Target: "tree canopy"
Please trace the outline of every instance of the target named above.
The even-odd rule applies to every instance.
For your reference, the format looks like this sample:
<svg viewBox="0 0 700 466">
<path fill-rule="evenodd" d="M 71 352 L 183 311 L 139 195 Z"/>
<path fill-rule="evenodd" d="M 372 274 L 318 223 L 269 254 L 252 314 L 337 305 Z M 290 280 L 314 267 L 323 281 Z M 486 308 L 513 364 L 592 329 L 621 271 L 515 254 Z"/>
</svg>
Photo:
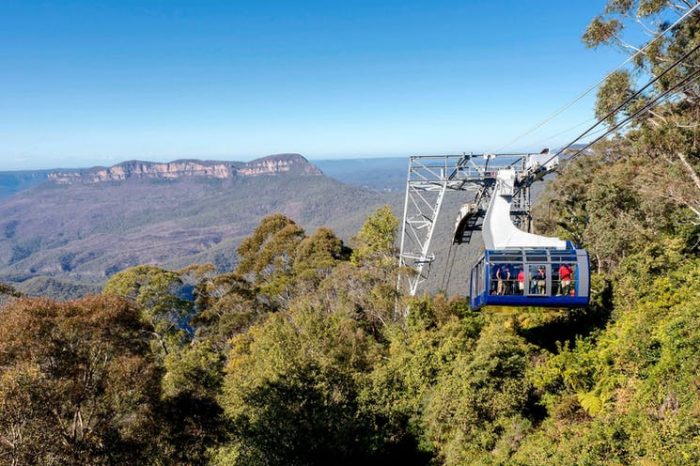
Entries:
<svg viewBox="0 0 700 466">
<path fill-rule="evenodd" d="M 151 432 L 157 428 L 156 416 L 159 392 L 160 373 L 148 346 L 138 312 L 126 301 L 110 297 L 95 297 L 61 304 L 45 300 L 22 300 L 13 302 L 3 309 L 0 321 L 0 368 L 0 457 L 5 464 L 90 464 L 147 463 L 155 453 L 156 442 Z"/>
<path fill-rule="evenodd" d="M 640 464 L 645 465 L 700 465 L 700 165 L 698 84 L 694 84 L 568 164 L 547 184 L 533 212 L 537 231 L 570 239 L 590 252 L 593 268 L 590 307 L 571 311 L 532 309 L 470 311 L 465 296 L 426 295 L 410 299 L 397 292 L 396 218 L 388 206 L 375 211 L 347 245 L 326 227 L 309 233 L 283 214 L 269 215 L 239 247 L 237 267 L 218 274 L 208 265 L 173 271 L 146 264 L 112 275 L 102 294 L 64 303 L 22 297 L 2 287 L 0 293 L 14 296 L 0 308 L 0 459 L 3 464 L 301 465 L 404 464 L 411 466 Z M 629 42 L 632 27 L 654 34 L 697 3 L 661 0 L 610 0 L 582 37 L 589 47 L 613 46 L 632 53 L 640 49 Z M 700 42 L 700 13 L 695 13 L 636 58 L 633 70 L 612 73 L 599 91 L 595 111 L 601 118 L 637 89 L 642 78 L 652 76 Z M 647 101 L 699 66 L 694 57 L 625 110 Z"/>
</svg>

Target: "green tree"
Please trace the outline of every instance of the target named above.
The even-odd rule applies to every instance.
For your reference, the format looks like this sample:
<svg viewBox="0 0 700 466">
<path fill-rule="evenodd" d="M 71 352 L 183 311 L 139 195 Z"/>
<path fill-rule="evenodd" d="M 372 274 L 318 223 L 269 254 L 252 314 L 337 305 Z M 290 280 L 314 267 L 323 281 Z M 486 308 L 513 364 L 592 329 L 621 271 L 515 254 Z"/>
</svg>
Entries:
<svg viewBox="0 0 700 466">
<path fill-rule="evenodd" d="M 153 335 L 157 337 L 155 353 L 163 357 L 171 351 L 187 342 L 189 338 L 185 326 L 192 313 L 192 304 L 179 296 L 183 283 L 178 273 L 165 270 L 155 266 L 145 265 L 130 268 L 116 274 L 110 278 L 104 287 L 104 294 L 120 296 L 130 300 L 142 311 L 142 316 L 150 325 Z"/>
<path fill-rule="evenodd" d="M 210 269 L 206 266 L 191 268 L 178 272 L 172 272 L 152 266 L 139 266 L 121 272 L 112 277 L 105 286 L 105 294 L 125 297 L 136 304 L 153 336 L 152 349 L 162 371 L 162 392 L 157 414 L 161 432 L 158 445 L 160 456 L 165 461 L 175 464 L 204 464 L 208 457 L 208 450 L 225 439 L 225 423 L 223 412 L 216 399 L 220 390 L 223 366 L 223 355 L 214 345 L 222 343 L 217 338 L 220 326 L 214 324 L 207 326 L 209 339 L 193 342 L 188 330 L 194 310 L 191 302 L 180 297 L 184 285 L 181 275 L 191 275 L 202 277 L 200 283 L 210 283 L 208 276 Z M 202 320 L 211 319 L 216 305 L 212 305 Z M 197 298 L 204 301 L 213 299 L 210 293 L 205 296 L 200 293 Z"/>
<path fill-rule="evenodd" d="M 5 295 L 13 297 L 20 297 L 21 295 L 15 288 L 9 285 L 2 283 L 0 283 L 0 295 Z"/>
<path fill-rule="evenodd" d="M 235 272 L 239 275 L 244 277 L 259 287 L 261 292 L 267 295 L 272 304 L 279 305 L 289 300 L 296 249 L 305 237 L 304 230 L 293 221 L 281 214 L 273 214 L 263 219 L 252 235 L 244 240 L 237 250 L 238 255 L 240 260 Z"/>
<path fill-rule="evenodd" d="M 15 298 L 21 297 L 21 293 L 20 293 L 13 287 L 4 283 L 0 283 L 0 308 L 5 304 Z"/>
<path fill-rule="evenodd" d="M 218 452 L 216 464 L 275 465 L 352 464 L 371 453 L 375 440 L 371 420 L 359 408 L 358 395 L 369 371 L 379 355 L 377 344 L 349 317 L 340 313 L 327 315 L 304 308 L 289 312 L 272 314 L 262 323 L 235 337 L 227 363 L 222 403 L 234 426 L 232 442 Z"/>
<path fill-rule="evenodd" d="M 295 254 L 293 270 L 297 292 L 308 292 L 314 289 L 328 276 L 339 262 L 349 259 L 350 251 L 336 235 L 329 228 L 319 228 L 313 235 L 306 238 L 300 243 Z"/>
<path fill-rule="evenodd" d="M 578 339 L 574 345 L 564 345 L 559 352 L 533 368 L 529 379 L 540 393 L 549 416 L 534 434 L 527 438 L 515 456 L 516 464 L 605 464 L 611 462 L 626 464 L 698 464 L 700 451 L 695 440 L 699 424 L 697 413 L 700 397 L 697 390 L 687 390 L 697 381 L 700 334 L 695 310 L 700 303 L 699 260 L 680 255 L 680 242 L 676 240 L 654 251 L 647 249 L 625 259 L 619 267 L 615 293 L 616 308 L 613 321 L 598 334 Z"/>
<path fill-rule="evenodd" d="M 384 333 L 388 341 L 388 356 L 376 365 L 371 376 L 371 383 L 365 391 L 365 398 L 368 408 L 377 412 L 377 417 L 384 419 L 387 442 L 399 442 L 414 438 L 420 451 L 431 454 L 439 454 L 439 448 L 426 434 L 425 409 L 433 395 L 439 377 L 447 372 L 457 358 L 472 351 L 483 324 L 482 319 L 471 315 L 460 320 L 455 314 L 459 306 L 456 302 L 451 304 L 452 312 L 443 313 L 439 309 L 440 303 L 430 298 L 425 297 L 411 303 L 408 322 L 404 325 L 396 323 L 385 328 Z"/>
<path fill-rule="evenodd" d="M 382 264 L 390 263 L 395 260 L 396 250 L 396 231 L 398 227 L 398 220 L 388 205 L 379 209 L 369 216 L 358 233 L 354 238 L 355 246 L 353 250 L 351 261 L 355 264 L 367 261 L 376 261 Z"/>
<path fill-rule="evenodd" d="M 162 432 L 160 447 L 161 454 L 172 464 L 205 464 L 209 461 L 212 451 L 227 439 L 228 424 L 218 400 L 223 378 L 224 354 L 209 341 L 197 341 L 168 354 L 164 361 L 165 372 L 162 379 L 162 394 L 160 406 L 160 420 Z"/>
<path fill-rule="evenodd" d="M 193 320 L 197 339 L 203 339 L 212 343 L 220 350 L 226 352 L 228 348 L 228 342 L 233 336 L 244 331 L 273 309 L 268 305 L 268 300 L 257 293 L 255 287 L 241 276 L 235 273 L 228 273 L 208 278 L 200 282 L 195 289 L 197 313 Z"/>
<path fill-rule="evenodd" d="M 664 186 L 668 189 L 646 189 L 644 194 L 666 202 L 672 202 L 691 211 L 696 221 L 700 216 L 700 160 L 697 136 L 695 129 L 700 110 L 700 91 L 697 86 L 690 85 L 683 88 L 678 98 L 647 112 L 633 124 L 634 131 L 625 135 L 625 142 L 634 148 L 634 158 L 646 163 L 637 185 L 642 192 L 645 183 L 651 187 Z M 643 53 L 636 53 L 641 49 L 631 44 L 629 38 L 641 33 L 654 37 L 671 24 L 661 19 L 670 18 L 674 20 L 696 6 L 697 0 L 678 2 L 663 0 L 609 0 L 603 14 L 592 21 L 584 36 L 584 41 L 589 48 L 612 44 L 631 54 L 635 53 L 635 71 L 644 79 L 662 74 L 670 64 L 681 58 L 700 42 L 700 17 L 697 13 L 691 14 L 671 32 L 647 44 Z M 611 109 L 632 92 L 636 84 L 631 71 L 619 71 L 610 75 L 599 91 L 596 107 L 598 116 Z M 685 58 L 680 65 L 662 76 L 653 87 L 657 93 L 667 90 L 697 69 L 700 59 L 697 53 Z M 652 91 L 648 91 L 624 110 L 629 112 L 651 97 Z"/>
<path fill-rule="evenodd" d="M 446 465 L 505 463 L 518 448 L 521 441 L 530 430 L 534 419 L 527 418 L 534 399 L 534 391 L 525 378 L 531 350 L 523 339 L 510 331 L 504 331 L 502 325 L 493 324 L 482 330 L 473 352 L 460 354 L 438 379 L 425 411 L 426 434 L 437 447 Z"/>
</svg>

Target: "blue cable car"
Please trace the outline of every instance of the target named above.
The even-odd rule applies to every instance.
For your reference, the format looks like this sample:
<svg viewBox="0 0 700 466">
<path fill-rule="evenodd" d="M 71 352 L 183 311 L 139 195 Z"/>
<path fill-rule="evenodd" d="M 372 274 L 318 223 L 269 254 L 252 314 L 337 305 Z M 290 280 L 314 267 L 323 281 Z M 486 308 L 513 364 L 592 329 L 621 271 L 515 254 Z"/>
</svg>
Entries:
<svg viewBox="0 0 700 466">
<path fill-rule="evenodd" d="M 470 307 L 475 311 L 487 305 L 562 308 L 576 308 L 588 306 L 590 290 L 589 256 L 584 249 L 575 249 L 571 243 L 567 242 L 567 249 L 545 248 L 517 248 L 498 250 L 487 250 L 471 271 L 470 292 Z"/>
</svg>

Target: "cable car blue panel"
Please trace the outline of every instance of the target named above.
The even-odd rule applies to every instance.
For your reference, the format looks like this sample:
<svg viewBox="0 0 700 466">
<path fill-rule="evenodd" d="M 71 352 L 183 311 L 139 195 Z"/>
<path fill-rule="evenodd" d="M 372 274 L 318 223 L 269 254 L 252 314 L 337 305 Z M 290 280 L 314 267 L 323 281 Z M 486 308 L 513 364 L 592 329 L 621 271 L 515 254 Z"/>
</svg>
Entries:
<svg viewBox="0 0 700 466">
<path fill-rule="evenodd" d="M 589 257 L 585 250 L 575 248 L 569 244 L 567 249 L 529 249 L 487 250 L 472 270 L 470 284 L 470 307 L 475 310 L 488 305 L 499 306 L 568 308 L 586 307 L 589 303 L 590 287 Z"/>
</svg>

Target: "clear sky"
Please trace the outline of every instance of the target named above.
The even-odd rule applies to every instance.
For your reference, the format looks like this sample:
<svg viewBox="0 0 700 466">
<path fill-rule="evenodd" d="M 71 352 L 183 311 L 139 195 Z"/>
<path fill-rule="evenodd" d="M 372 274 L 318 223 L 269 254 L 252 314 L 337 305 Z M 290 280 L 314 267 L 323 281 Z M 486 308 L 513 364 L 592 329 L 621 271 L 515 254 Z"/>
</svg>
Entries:
<svg viewBox="0 0 700 466">
<path fill-rule="evenodd" d="M 602 10 L 604 0 L 274 0 L 44 0 L 0 0 L 0 169 L 74 167 L 116 163 L 125 159 L 166 160 L 189 157 L 243 160 L 278 152 L 299 152 L 312 159 L 409 155 L 496 149 L 580 93 L 625 59 L 613 50 L 585 50 L 580 38 L 589 20 Z M 539 132 L 512 149 L 540 149 L 540 140 L 592 117 L 592 96 Z M 546 143 L 554 147 L 573 132 Z"/>
</svg>

